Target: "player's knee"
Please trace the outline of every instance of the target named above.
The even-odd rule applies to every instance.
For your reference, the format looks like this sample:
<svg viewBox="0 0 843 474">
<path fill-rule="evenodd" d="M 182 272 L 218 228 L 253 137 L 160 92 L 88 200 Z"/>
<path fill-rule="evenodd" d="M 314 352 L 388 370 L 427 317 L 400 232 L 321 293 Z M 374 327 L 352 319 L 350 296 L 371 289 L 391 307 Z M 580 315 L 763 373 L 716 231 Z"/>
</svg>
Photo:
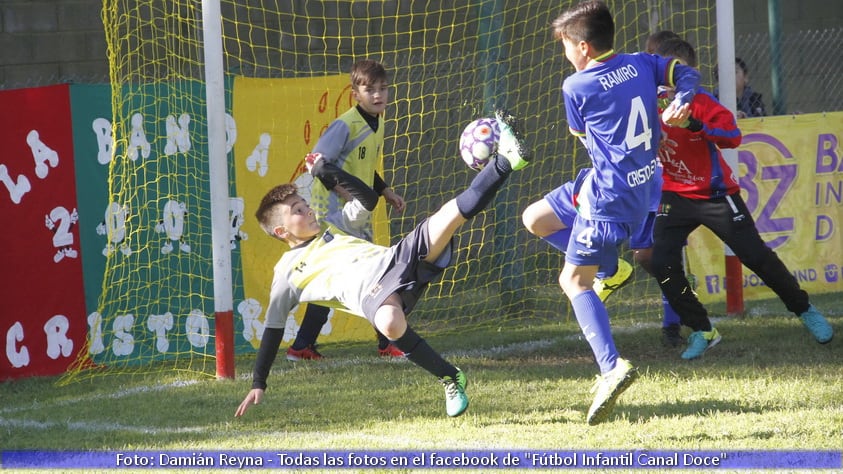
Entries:
<svg viewBox="0 0 843 474">
<path fill-rule="evenodd" d="M 553 232 L 553 229 L 550 229 L 547 224 L 547 219 L 542 214 L 542 213 L 535 204 L 527 207 L 522 214 L 522 222 L 525 228 L 532 234 L 541 237 L 547 236 Z"/>
</svg>

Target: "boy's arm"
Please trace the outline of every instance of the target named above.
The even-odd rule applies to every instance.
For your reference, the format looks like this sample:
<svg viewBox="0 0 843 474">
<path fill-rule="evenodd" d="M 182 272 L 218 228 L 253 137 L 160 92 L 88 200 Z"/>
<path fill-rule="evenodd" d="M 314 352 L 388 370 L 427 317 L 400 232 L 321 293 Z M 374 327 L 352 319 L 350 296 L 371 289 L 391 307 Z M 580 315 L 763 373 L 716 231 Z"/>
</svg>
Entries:
<svg viewBox="0 0 843 474">
<path fill-rule="evenodd" d="M 314 157 L 315 153 L 311 153 L 306 157 L 306 161 L 311 160 L 313 164 L 310 170 L 310 174 L 320 180 L 328 190 L 334 190 L 337 186 L 341 186 L 343 190 L 361 203 L 365 209 L 371 212 L 375 209 L 379 196 L 377 192 L 361 180 L 353 175 L 330 163 L 321 157 Z"/>
<path fill-rule="evenodd" d="M 689 121 L 688 130 L 700 134 L 707 140 L 713 143 L 722 149 L 739 147 L 742 139 L 742 135 L 732 112 L 707 93 L 699 93 L 692 104 L 692 114 Z"/>
<path fill-rule="evenodd" d="M 267 386 L 266 381 L 277 354 L 284 335 L 284 328 L 265 328 L 262 336 L 253 371 L 253 376 L 252 389 L 258 389 L 265 390 Z"/>
<path fill-rule="evenodd" d="M 403 211 L 406 204 L 403 198 L 399 194 L 395 193 L 376 171 L 374 175 L 374 189 L 379 195 L 383 196 L 387 203 L 393 207 L 397 211 Z"/>
<path fill-rule="evenodd" d="M 283 338 L 284 328 L 266 328 L 263 333 L 255 364 L 253 371 L 253 379 L 252 388 L 238 407 L 235 413 L 235 417 L 240 417 L 247 411 L 250 406 L 259 404 L 262 400 L 266 387 L 266 380 L 276 357 Z"/>
<path fill-rule="evenodd" d="M 675 93 L 674 102 L 680 105 L 689 104 L 692 100 L 699 86 L 701 77 L 699 71 L 694 68 L 684 65 L 672 58 L 668 70 L 672 72 L 670 75 L 668 84 L 664 84 L 675 88 Z"/>
</svg>

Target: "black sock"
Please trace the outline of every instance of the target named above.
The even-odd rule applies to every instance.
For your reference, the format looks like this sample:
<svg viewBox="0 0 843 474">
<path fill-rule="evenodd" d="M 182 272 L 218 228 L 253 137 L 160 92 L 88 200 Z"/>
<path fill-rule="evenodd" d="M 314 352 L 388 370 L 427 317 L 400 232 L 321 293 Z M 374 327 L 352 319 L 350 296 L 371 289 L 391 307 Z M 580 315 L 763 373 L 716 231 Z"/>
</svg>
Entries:
<svg viewBox="0 0 843 474">
<path fill-rule="evenodd" d="M 440 379 L 446 376 L 456 378 L 457 369 L 445 360 L 423 339 L 411 328 L 408 326 L 404 334 L 399 338 L 392 342 L 396 347 L 405 353 L 407 358 Z"/>
<path fill-rule="evenodd" d="M 378 342 L 378 348 L 381 350 L 386 349 L 386 348 L 390 343 L 391 342 L 386 336 L 381 333 L 376 328 L 376 334 Z"/>
<path fill-rule="evenodd" d="M 313 304 L 308 304 L 301 325 L 294 341 L 291 347 L 295 350 L 301 350 L 310 345 L 315 344 L 317 338 L 322 328 L 327 321 L 330 312 L 330 308 Z"/>
<path fill-rule="evenodd" d="M 469 219 L 475 216 L 485 209 L 495 196 L 497 192 L 512 171 L 510 164 L 505 158 L 496 157 L 494 161 L 482 169 L 474 178 L 468 188 L 456 197 L 456 203 L 460 212 L 465 218 Z"/>
</svg>

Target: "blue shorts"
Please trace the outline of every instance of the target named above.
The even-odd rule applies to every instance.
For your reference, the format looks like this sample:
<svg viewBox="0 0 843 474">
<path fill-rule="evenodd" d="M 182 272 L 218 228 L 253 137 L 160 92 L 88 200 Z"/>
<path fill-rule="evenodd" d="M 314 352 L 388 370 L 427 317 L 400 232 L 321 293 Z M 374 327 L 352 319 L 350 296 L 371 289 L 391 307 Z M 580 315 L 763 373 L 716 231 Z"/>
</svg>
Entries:
<svg viewBox="0 0 843 474">
<path fill-rule="evenodd" d="M 568 242 L 566 253 L 566 261 L 574 265 L 583 266 L 598 265 L 597 276 L 603 278 L 614 274 L 617 270 L 619 254 L 618 247 L 630 237 L 632 233 L 633 225 L 629 223 L 584 219 L 577 211 L 573 200 L 574 182 L 568 182 L 547 194 L 544 198 L 549 204 L 556 215 L 565 226 L 571 228 L 571 237 Z M 652 226 L 648 232 L 652 240 Z"/>
<path fill-rule="evenodd" d="M 629 240 L 629 247 L 632 249 L 643 249 L 652 248 L 654 243 L 653 236 L 653 232 L 655 221 L 656 213 L 652 211 L 648 213 L 648 214 L 644 222 L 639 226 L 637 230 L 632 233 Z"/>
</svg>

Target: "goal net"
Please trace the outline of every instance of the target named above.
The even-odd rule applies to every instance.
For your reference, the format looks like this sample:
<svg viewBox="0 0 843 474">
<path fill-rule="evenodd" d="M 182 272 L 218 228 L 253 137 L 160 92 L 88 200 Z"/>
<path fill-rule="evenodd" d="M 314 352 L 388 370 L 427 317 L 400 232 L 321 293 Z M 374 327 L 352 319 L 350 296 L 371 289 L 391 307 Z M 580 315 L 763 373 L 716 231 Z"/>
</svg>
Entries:
<svg viewBox="0 0 843 474">
<path fill-rule="evenodd" d="M 259 340 L 272 268 L 282 252 L 278 242 L 263 235 L 252 217 L 262 195 L 276 183 L 295 181 L 306 187 L 301 161 L 330 121 L 353 105 L 347 72 L 354 61 L 368 57 L 386 65 L 391 87 L 383 154 L 383 177 L 408 202 L 404 213 L 387 215 L 382 202 L 376 232 L 379 243 L 392 243 L 465 186 L 474 174 L 458 156 L 458 139 L 464 125 L 502 105 L 521 118 L 536 159 L 528 168 L 514 175 L 492 205 L 457 234 L 458 259 L 429 291 L 412 316 L 414 325 L 428 334 L 522 321 L 570 318 L 569 304 L 556 283 L 564 256 L 525 231 L 519 217 L 524 208 L 589 164 L 586 155 L 568 132 L 561 94 L 562 79 L 573 71 L 560 46 L 551 39 L 550 23 L 569 3 L 534 0 L 328 1 L 225 0 L 221 1 L 227 119 L 226 136 L 230 178 L 230 220 L 236 344 L 239 351 L 254 350 Z M 104 0 L 102 16 L 107 40 L 112 91 L 113 158 L 109 166 L 109 206 L 104 227 L 110 242 L 98 311 L 89 316 L 89 348 L 68 378 L 99 372 L 82 369 L 98 366 L 144 371 L 169 360 L 178 370 L 214 374 L 214 317 L 204 55 L 201 4 L 195 0 Z M 639 52 L 649 34 L 665 28 L 678 32 L 696 47 L 705 85 L 712 86 L 716 49 L 713 2 L 627 1 L 608 1 L 616 19 L 616 52 Z M 661 302 L 657 286 L 642 270 L 636 269 L 634 282 L 609 300 L 609 314 L 626 313 L 658 321 Z M 326 340 L 375 339 L 365 321 L 338 313 L 330 320 Z M 288 339 L 295 333 L 298 315 L 290 316 Z"/>
</svg>

